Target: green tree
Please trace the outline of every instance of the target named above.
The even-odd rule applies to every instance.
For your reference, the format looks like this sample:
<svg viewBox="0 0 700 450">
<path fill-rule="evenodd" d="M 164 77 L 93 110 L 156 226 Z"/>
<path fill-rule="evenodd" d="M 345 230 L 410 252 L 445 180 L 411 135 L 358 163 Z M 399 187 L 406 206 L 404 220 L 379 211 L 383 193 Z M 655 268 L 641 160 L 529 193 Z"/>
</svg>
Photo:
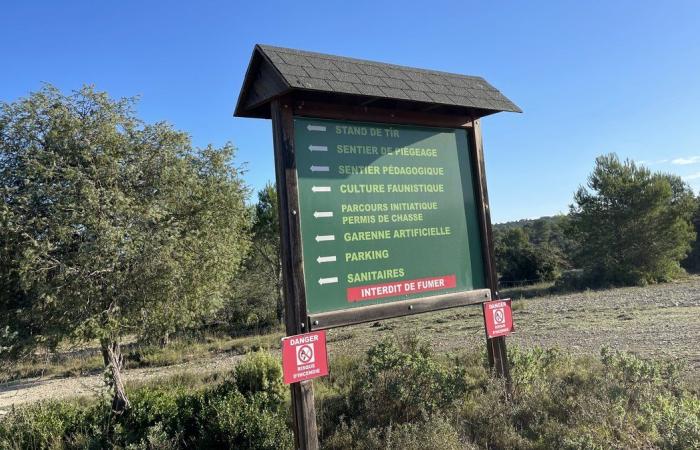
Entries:
<svg viewBox="0 0 700 450">
<path fill-rule="evenodd" d="M 506 271 L 511 273 L 503 280 L 521 281 L 526 279 L 551 280 L 559 277 L 561 271 L 574 268 L 572 257 L 576 252 L 576 242 L 568 235 L 567 230 L 570 226 L 570 218 L 567 214 L 541 217 L 537 219 L 526 219 L 494 225 L 494 240 L 496 245 L 497 267 L 502 274 Z M 517 238 L 511 236 L 507 239 L 515 240 L 514 244 L 519 245 L 518 251 L 510 252 L 504 246 L 508 234 L 515 229 L 520 229 L 525 232 L 524 240 L 519 243 Z M 526 256 L 534 265 L 533 269 L 523 268 L 529 275 L 517 275 L 512 272 L 522 272 L 522 270 L 511 266 L 515 263 L 512 258 L 519 259 Z M 535 277 L 531 276 L 539 271 L 541 275 Z M 523 250 L 530 255 L 523 255 Z"/>
<path fill-rule="evenodd" d="M 228 323 L 238 331 L 242 329 L 259 331 L 260 327 L 271 327 L 282 322 L 284 315 L 284 307 L 281 290 L 282 286 L 279 231 L 276 188 L 269 182 L 258 194 L 258 202 L 251 207 L 251 217 L 252 241 L 251 250 L 246 259 L 242 276 L 232 284 L 225 309 Z"/>
<path fill-rule="evenodd" d="M 275 309 L 278 322 L 282 323 L 284 315 L 284 307 L 282 293 L 282 281 L 279 227 L 277 191 L 274 184 L 268 183 L 258 194 L 258 201 L 255 207 L 255 219 L 253 225 L 253 247 L 262 260 L 265 269 L 263 274 L 268 281 L 268 285 L 274 288 L 276 303 Z"/>
<path fill-rule="evenodd" d="M 119 413 L 130 406 L 121 378 L 122 359 L 120 343 L 126 334 L 167 336 L 170 332 L 193 324 L 216 311 L 249 245 L 247 213 L 244 202 L 247 191 L 233 162 L 233 147 L 193 149 L 189 136 L 164 123 L 145 124 L 135 116 L 133 99 L 114 100 L 88 86 L 68 96 L 49 86 L 23 100 L 0 104 L 0 194 L 4 200 L 0 208 L 0 286 L 0 330 L 8 327 L 17 351 L 39 345 L 53 349 L 64 339 L 79 341 L 99 340 L 113 396 L 113 409 Z"/>
<path fill-rule="evenodd" d="M 572 268 L 571 255 L 575 254 L 576 243 L 568 237 L 566 231 L 570 224 L 570 217 L 567 215 L 555 215 L 557 216 L 543 217 L 525 223 L 523 227 L 527 233 L 530 241 L 535 247 L 541 248 L 545 251 L 552 252 L 558 261 L 562 268 L 568 269 Z"/>
<path fill-rule="evenodd" d="M 527 232 L 522 228 L 511 228 L 497 233 L 495 240 L 495 252 L 497 267 L 504 287 L 513 282 L 552 281 L 559 276 L 561 263 L 556 250 L 546 243 L 535 246 L 530 241 Z"/>
<path fill-rule="evenodd" d="M 700 195 L 696 199 L 696 208 L 694 216 L 692 220 L 696 234 L 696 238 L 693 244 L 690 252 L 686 258 L 682 263 L 683 267 L 687 270 L 694 273 L 700 273 Z"/>
<path fill-rule="evenodd" d="M 577 260 L 593 282 L 605 284 L 640 284 L 668 280 L 682 272 L 679 263 L 686 255 L 695 236 L 690 220 L 695 210 L 695 201 L 692 191 L 679 177 L 667 174 L 652 173 L 648 169 L 628 160 L 621 162 L 615 154 L 597 157 L 595 167 L 588 179 L 587 187 L 580 187 L 576 193 L 571 208 L 572 232 L 580 247 Z"/>
</svg>

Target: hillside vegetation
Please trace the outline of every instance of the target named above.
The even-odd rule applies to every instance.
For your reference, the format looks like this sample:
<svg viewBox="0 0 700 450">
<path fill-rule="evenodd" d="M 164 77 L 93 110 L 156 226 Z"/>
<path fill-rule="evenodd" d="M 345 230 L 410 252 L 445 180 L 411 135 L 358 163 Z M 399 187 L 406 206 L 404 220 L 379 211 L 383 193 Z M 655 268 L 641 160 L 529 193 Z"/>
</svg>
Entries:
<svg viewBox="0 0 700 450">
<path fill-rule="evenodd" d="M 363 357 L 333 355 L 331 376 L 316 383 L 321 446 L 330 449 L 531 449 L 642 448 L 688 449 L 700 448 L 700 399 L 697 386 L 686 383 L 678 364 L 657 362 L 604 348 L 598 357 L 574 357 L 559 350 L 534 348 L 525 352 L 513 347 L 510 352 L 513 380 L 511 395 L 507 395 L 502 380 L 489 375 L 484 352 L 474 351 L 435 355 L 427 343 L 412 339 L 400 344 L 387 339 L 371 347 Z M 0 421 L 0 447 L 10 449 L 67 448 L 117 448 L 142 449 L 213 448 L 272 449 L 292 448 L 288 393 L 282 384 L 278 359 L 265 353 L 253 353 L 230 374 L 221 378 L 176 378 L 162 384 L 130 388 L 133 407 L 123 415 L 113 417 L 104 402 L 45 402 L 13 411 Z"/>
</svg>

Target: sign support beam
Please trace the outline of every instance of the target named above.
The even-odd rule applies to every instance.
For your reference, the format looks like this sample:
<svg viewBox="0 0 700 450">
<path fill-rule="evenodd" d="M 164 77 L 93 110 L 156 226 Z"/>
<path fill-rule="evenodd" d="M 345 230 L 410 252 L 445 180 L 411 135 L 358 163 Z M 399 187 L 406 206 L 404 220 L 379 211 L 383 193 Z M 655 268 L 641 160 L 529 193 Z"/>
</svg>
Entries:
<svg viewBox="0 0 700 450">
<path fill-rule="evenodd" d="M 307 332 L 308 325 L 302 258 L 295 155 L 293 116 L 291 104 L 285 99 L 274 99 L 271 103 L 271 115 L 272 119 L 279 221 L 280 225 L 283 290 L 285 302 L 285 318 L 286 334 L 290 336 Z M 318 450 L 318 441 L 315 406 L 312 380 L 290 384 L 295 436 L 295 448 L 302 450 Z"/>
<path fill-rule="evenodd" d="M 472 141 L 472 162 L 475 172 L 474 179 L 478 213 L 482 238 L 482 251 L 484 263 L 484 268 L 487 285 L 491 291 L 492 299 L 499 299 L 497 271 L 496 271 L 492 229 L 486 179 L 484 153 L 480 120 L 473 120 L 473 125 L 469 134 Z M 488 358 L 491 369 L 499 376 L 505 378 L 508 392 L 510 392 L 511 382 L 505 337 L 501 336 L 486 340 Z"/>
</svg>

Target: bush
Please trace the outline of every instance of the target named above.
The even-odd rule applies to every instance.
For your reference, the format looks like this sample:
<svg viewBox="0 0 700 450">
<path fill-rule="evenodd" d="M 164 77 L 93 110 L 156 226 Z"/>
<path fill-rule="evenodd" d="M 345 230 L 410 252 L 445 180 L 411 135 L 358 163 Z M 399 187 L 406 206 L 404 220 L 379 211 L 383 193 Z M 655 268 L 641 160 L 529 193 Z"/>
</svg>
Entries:
<svg viewBox="0 0 700 450">
<path fill-rule="evenodd" d="M 333 369 L 330 377 L 321 383 L 322 400 L 318 408 L 322 447 L 334 449 L 349 448 L 470 448 L 469 440 L 463 437 L 459 431 L 459 423 L 450 422 L 459 401 L 470 391 L 479 391 L 488 380 L 488 373 L 484 366 L 484 355 L 478 353 L 441 359 L 432 354 L 427 343 L 409 338 L 402 347 L 390 340 L 384 340 L 370 349 L 364 362 L 340 357 L 342 369 L 339 374 Z"/>
<path fill-rule="evenodd" d="M 281 393 L 281 372 L 272 356 L 259 354 L 254 354 L 242 362 L 235 375 L 241 374 L 240 382 L 235 376 L 213 387 L 194 389 L 185 384 L 165 383 L 157 387 L 145 386 L 130 391 L 132 408 L 122 415 L 113 417 L 107 403 L 95 402 L 85 405 L 79 402 L 45 402 L 14 410 L 0 421 L 0 449 L 102 448 L 153 449 L 192 448 L 283 449 L 292 447 L 292 434 L 287 425 L 287 413 Z M 240 383 L 244 392 L 237 390 Z"/>
<path fill-rule="evenodd" d="M 365 363 L 355 362 L 354 369 L 345 361 L 340 383 L 332 377 L 322 384 L 323 397 L 319 409 L 323 448 L 420 448 L 420 436 L 445 448 L 530 449 L 626 448 L 700 448 L 700 399 L 685 386 L 679 364 L 646 360 L 630 354 L 603 349 L 600 358 L 573 357 L 555 349 L 535 349 L 523 351 L 513 347 L 510 352 L 512 383 L 511 394 L 506 396 L 505 381 L 490 377 L 483 353 L 475 352 L 455 358 L 439 358 L 431 354 L 425 345 L 414 343 L 402 349 L 388 340 L 369 349 Z M 427 438 L 432 428 L 441 430 L 435 436 Z M 342 385 L 353 379 L 350 387 Z"/>
<path fill-rule="evenodd" d="M 275 407 L 282 404 L 286 390 L 282 380 L 282 368 L 280 363 L 277 358 L 265 351 L 259 351 L 248 355 L 246 359 L 237 365 L 235 369 L 235 382 L 237 387 L 240 392 L 246 395 L 251 395 L 258 394 L 267 397 L 268 405 Z"/>
<path fill-rule="evenodd" d="M 434 415 L 414 422 L 375 428 L 366 431 L 356 422 L 351 426 L 343 425 L 322 447 L 329 450 L 354 449 L 360 450 L 369 449 L 408 450 L 467 450 L 478 447 L 465 441 L 460 437 L 460 433 L 448 419 L 440 415 Z"/>
<path fill-rule="evenodd" d="M 402 346 L 387 340 L 372 347 L 364 360 L 341 356 L 332 362 L 332 374 L 315 384 L 321 447 L 329 449 L 452 449 L 463 448 L 504 449 L 582 449 L 633 448 L 700 449 L 700 397 L 686 384 L 683 367 L 675 363 L 648 360 L 631 354 L 602 349 L 600 357 L 574 357 L 556 349 L 520 350 L 512 346 L 510 353 L 512 388 L 507 396 L 504 381 L 490 376 L 483 352 L 478 351 L 445 357 L 432 354 L 426 344 L 413 340 Z M 140 387 L 131 391 L 132 409 L 113 419 L 107 403 L 48 402 L 14 410 L 0 421 L 0 449 L 92 448 L 155 449 L 198 448 L 276 449 L 294 447 L 277 359 L 263 352 L 249 355 L 226 380 L 212 387 L 193 388 L 185 376 L 156 387 Z"/>
<path fill-rule="evenodd" d="M 270 405 L 269 399 L 264 393 L 257 393 L 249 398 L 237 391 L 233 390 L 224 395 L 213 395 L 205 399 L 203 411 L 198 421 L 199 432 L 203 435 L 197 444 L 203 448 L 269 449 L 283 449 L 292 447 L 292 437 L 286 423 L 286 413 L 271 410 L 270 406 L 279 409 L 276 405 Z"/>
<path fill-rule="evenodd" d="M 102 448 L 105 443 L 103 436 L 107 435 L 109 408 L 108 404 L 94 404 L 86 406 L 76 402 L 44 402 L 28 407 L 14 409 L 0 421 L 0 449 L 37 449 L 68 448 Z"/>
<path fill-rule="evenodd" d="M 421 418 L 424 413 L 429 415 L 447 407 L 468 389 L 464 368 L 454 365 L 442 365 L 432 355 L 428 346 L 416 340 L 409 340 L 405 349 L 401 349 L 393 341 L 386 340 L 368 350 L 367 361 L 350 393 L 350 400 L 356 416 L 362 417 L 369 426 L 379 426 L 390 423 L 407 423 Z"/>
</svg>

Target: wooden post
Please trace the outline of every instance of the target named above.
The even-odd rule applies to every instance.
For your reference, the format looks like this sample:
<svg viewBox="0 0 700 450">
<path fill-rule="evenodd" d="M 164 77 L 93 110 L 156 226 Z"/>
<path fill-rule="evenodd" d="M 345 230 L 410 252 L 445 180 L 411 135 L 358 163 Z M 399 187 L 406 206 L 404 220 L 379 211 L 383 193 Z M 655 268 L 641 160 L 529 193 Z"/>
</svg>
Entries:
<svg viewBox="0 0 700 450">
<path fill-rule="evenodd" d="M 302 261 L 300 227 L 298 211 L 298 198 L 294 140 L 294 127 L 292 109 L 292 104 L 287 98 L 271 100 L 271 114 L 272 118 L 280 232 L 283 286 L 285 305 L 285 322 L 287 336 L 308 332 L 308 323 Z M 290 384 L 296 448 L 302 450 L 318 450 L 318 441 L 313 387 L 312 380 Z"/>
<path fill-rule="evenodd" d="M 485 165 L 480 120 L 473 120 L 473 126 L 470 133 L 470 146 L 474 172 L 476 199 L 482 239 L 482 253 L 487 286 L 491 291 L 492 299 L 499 299 L 497 274 L 495 263 L 492 229 L 486 180 Z M 488 359 L 491 369 L 495 371 L 497 375 L 506 379 L 508 389 L 510 393 L 510 377 L 505 336 L 486 339 Z"/>
</svg>

